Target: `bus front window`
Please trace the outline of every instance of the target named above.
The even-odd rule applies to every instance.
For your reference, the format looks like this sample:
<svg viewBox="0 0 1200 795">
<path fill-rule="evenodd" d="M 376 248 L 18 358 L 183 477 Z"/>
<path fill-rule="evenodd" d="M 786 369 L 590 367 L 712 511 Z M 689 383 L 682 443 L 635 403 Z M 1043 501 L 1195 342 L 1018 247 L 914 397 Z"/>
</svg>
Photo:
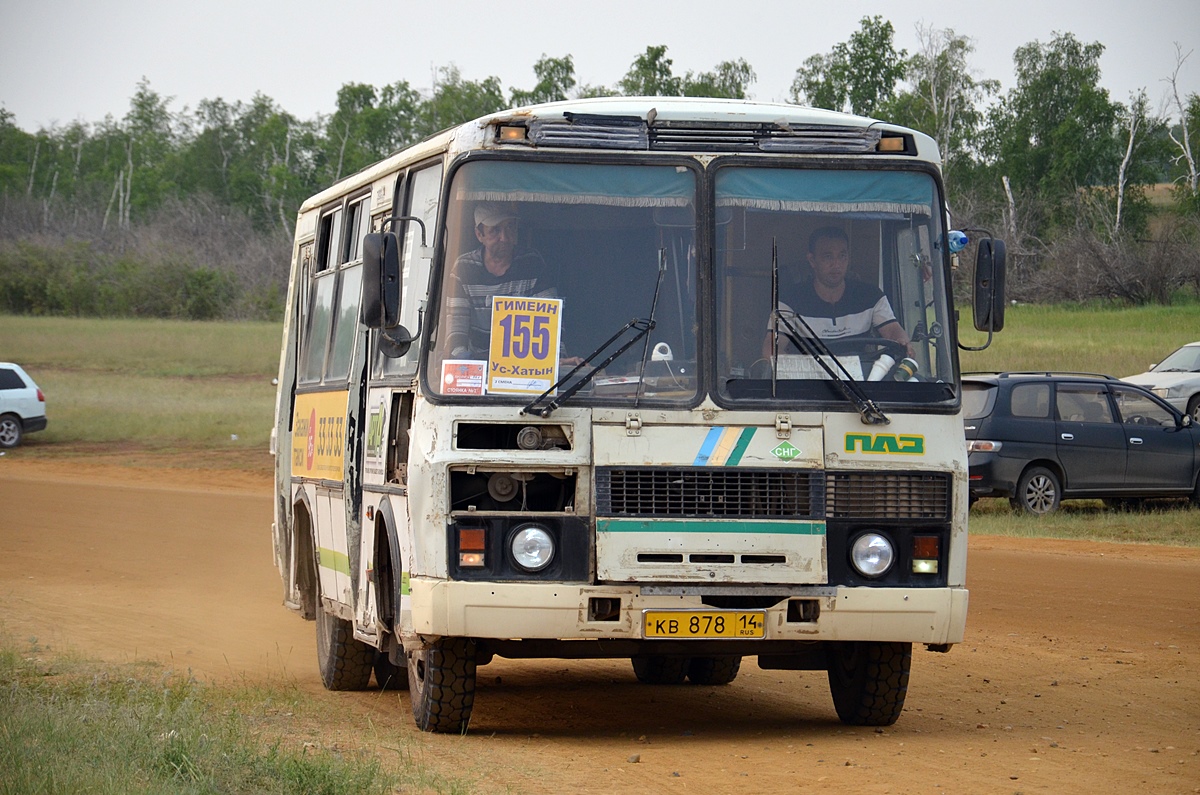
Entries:
<svg viewBox="0 0 1200 795">
<path fill-rule="evenodd" d="M 859 381 L 868 396 L 881 401 L 934 402 L 953 399 L 953 351 L 947 289 L 940 245 L 942 237 L 940 203 L 934 178 L 924 172 L 723 167 L 715 174 L 718 391 L 724 400 L 783 401 L 805 400 L 837 401 L 844 392 L 830 385 L 834 379 Z"/>
<path fill-rule="evenodd" d="M 433 390 L 446 396 L 537 397 L 634 319 L 655 321 L 652 332 L 599 372 L 577 399 L 625 401 L 631 399 L 690 401 L 696 393 L 697 279 L 694 172 L 685 167 L 495 161 L 469 162 L 457 170 L 451 183 L 441 290 L 432 336 L 429 377 Z M 596 357 L 597 364 L 607 359 L 607 352 Z"/>
</svg>

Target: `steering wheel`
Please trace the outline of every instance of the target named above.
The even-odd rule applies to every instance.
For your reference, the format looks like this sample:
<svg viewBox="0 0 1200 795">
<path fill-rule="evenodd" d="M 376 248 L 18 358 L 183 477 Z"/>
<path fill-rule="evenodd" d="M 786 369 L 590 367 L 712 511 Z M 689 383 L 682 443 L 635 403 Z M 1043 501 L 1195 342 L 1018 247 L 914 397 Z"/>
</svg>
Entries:
<svg viewBox="0 0 1200 795">
<path fill-rule="evenodd" d="M 885 353 L 898 361 L 908 356 L 908 350 L 905 344 L 887 338 L 861 335 L 832 340 L 823 340 L 832 353 L 839 356 L 848 355 L 857 355 L 872 361 Z"/>
</svg>

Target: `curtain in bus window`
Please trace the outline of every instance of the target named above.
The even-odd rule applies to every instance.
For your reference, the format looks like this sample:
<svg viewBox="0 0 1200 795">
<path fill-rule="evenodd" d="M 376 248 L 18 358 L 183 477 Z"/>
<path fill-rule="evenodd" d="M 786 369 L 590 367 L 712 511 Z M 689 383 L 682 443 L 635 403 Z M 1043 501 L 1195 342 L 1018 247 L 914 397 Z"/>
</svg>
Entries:
<svg viewBox="0 0 1200 795">
<path fill-rule="evenodd" d="M 825 171 L 802 169 L 722 169 L 717 176 L 718 207 L 742 207 L 762 210 L 825 213 L 851 213 L 863 215 L 902 214 L 930 215 L 935 198 L 932 181 L 924 174 L 901 172 L 851 171 Z"/>
<path fill-rule="evenodd" d="M 695 184 L 690 170 L 668 166 L 655 167 L 647 166 L 632 167 L 574 164 L 535 164 L 508 162 L 494 162 L 482 167 L 465 169 L 456 180 L 454 198 L 459 201 L 506 201 L 545 202 L 563 205 L 584 204 L 623 207 L 683 207 L 691 204 L 695 194 Z"/>
<path fill-rule="evenodd" d="M 362 269 L 360 265 L 353 265 L 344 269 L 341 274 L 342 282 L 332 348 L 325 379 L 333 381 L 346 379 L 350 369 L 358 327 L 359 305 L 361 297 Z"/>
<path fill-rule="evenodd" d="M 312 293 L 313 299 L 309 309 L 308 335 L 301 380 L 307 382 L 319 381 L 322 375 L 332 324 L 334 288 L 336 283 L 336 277 L 332 272 L 316 279 Z"/>
</svg>

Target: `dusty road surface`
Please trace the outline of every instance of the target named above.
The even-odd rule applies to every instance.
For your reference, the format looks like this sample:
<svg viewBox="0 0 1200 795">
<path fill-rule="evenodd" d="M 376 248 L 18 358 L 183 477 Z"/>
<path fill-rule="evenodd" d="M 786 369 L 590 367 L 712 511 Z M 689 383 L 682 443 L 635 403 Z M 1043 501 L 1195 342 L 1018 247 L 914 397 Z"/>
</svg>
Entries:
<svg viewBox="0 0 1200 795">
<path fill-rule="evenodd" d="M 723 688 L 654 687 L 637 684 L 627 661 L 500 661 L 481 668 L 474 715 L 468 736 L 433 736 L 414 730 L 405 693 L 327 693 L 319 687 L 312 626 L 284 610 L 270 547 L 270 486 L 268 477 L 215 471 L 162 471 L 26 460 L 12 454 L 0 459 L 0 624 L 11 636 L 109 661 L 157 660 L 205 679 L 288 680 L 322 707 L 323 726 L 302 728 L 323 745 L 366 748 L 390 765 L 408 757 L 450 777 L 468 779 L 476 792 L 553 793 L 1200 793 L 1200 550 L 989 538 L 973 538 L 968 571 L 971 601 L 966 642 L 944 655 L 916 649 L 907 706 L 897 725 L 883 729 L 848 728 L 837 723 L 823 674 L 762 671 L 748 658 L 737 681 Z"/>
</svg>

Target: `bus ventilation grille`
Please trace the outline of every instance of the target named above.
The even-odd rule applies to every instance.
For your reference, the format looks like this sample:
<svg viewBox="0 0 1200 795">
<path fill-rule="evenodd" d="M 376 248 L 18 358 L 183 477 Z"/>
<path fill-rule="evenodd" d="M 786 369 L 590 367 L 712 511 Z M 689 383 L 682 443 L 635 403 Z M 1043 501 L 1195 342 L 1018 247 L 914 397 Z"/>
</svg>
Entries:
<svg viewBox="0 0 1200 795">
<path fill-rule="evenodd" d="M 723 468 L 597 467 L 596 472 L 596 509 L 599 516 L 727 518 L 756 519 L 820 519 L 824 513 L 824 481 L 820 472 L 811 470 L 768 470 L 741 468 Z"/>
<path fill-rule="evenodd" d="M 826 516 L 831 519 L 923 519 L 943 521 L 949 519 L 951 502 L 951 479 L 947 473 L 843 472 L 826 472 Z"/>
<path fill-rule="evenodd" d="M 789 125 L 747 122 L 740 123 L 660 121 L 649 124 L 637 117 L 566 114 L 564 119 L 535 120 L 529 124 L 528 142 L 535 146 L 670 151 L 755 152 L 852 154 L 876 152 L 881 136 L 880 129 L 826 125 Z"/>
</svg>

